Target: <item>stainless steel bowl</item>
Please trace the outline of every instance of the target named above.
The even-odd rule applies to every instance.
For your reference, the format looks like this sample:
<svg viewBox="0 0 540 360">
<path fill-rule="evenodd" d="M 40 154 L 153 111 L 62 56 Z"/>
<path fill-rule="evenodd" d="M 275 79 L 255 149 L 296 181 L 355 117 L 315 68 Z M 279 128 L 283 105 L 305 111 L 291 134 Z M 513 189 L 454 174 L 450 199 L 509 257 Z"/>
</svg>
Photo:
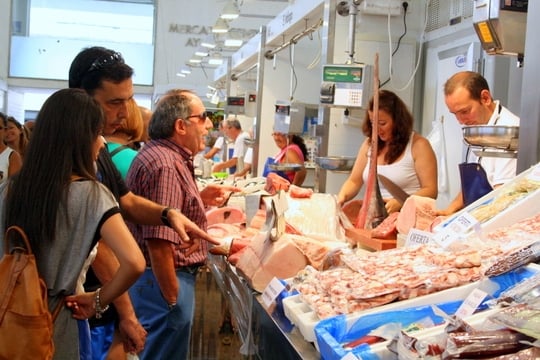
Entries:
<svg viewBox="0 0 540 360">
<path fill-rule="evenodd" d="M 340 172 L 347 172 L 352 170 L 354 163 L 356 159 L 355 157 L 339 156 L 329 156 L 327 157 L 316 157 L 315 160 L 316 164 L 321 168 L 326 170 Z"/>
<path fill-rule="evenodd" d="M 275 164 L 272 164 L 268 165 L 270 169 L 277 171 L 298 171 L 302 169 L 304 167 L 300 164 L 292 163 L 279 163 Z"/>
<path fill-rule="evenodd" d="M 253 146 L 255 144 L 255 140 L 253 139 L 246 139 L 248 138 L 244 139 L 244 144 L 249 147 Z"/>
<path fill-rule="evenodd" d="M 519 130 L 519 126 L 492 126 L 480 125 L 478 126 L 469 126 L 463 127 L 463 136 L 464 140 L 468 145 L 473 146 L 489 148 L 493 148 L 512 151 L 516 151 L 518 148 Z"/>
</svg>

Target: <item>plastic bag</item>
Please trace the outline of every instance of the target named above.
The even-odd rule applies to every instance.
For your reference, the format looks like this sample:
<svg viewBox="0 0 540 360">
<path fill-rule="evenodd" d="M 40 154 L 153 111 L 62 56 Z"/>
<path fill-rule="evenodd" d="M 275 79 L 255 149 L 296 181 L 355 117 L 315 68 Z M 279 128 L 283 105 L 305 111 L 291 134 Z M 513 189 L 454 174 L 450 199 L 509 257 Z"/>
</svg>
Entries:
<svg viewBox="0 0 540 360">
<path fill-rule="evenodd" d="M 448 192 L 448 178 L 447 167 L 446 146 L 445 142 L 443 118 L 439 121 L 432 121 L 432 129 L 430 133 L 426 137 L 430 143 L 435 153 L 437 159 L 438 173 L 438 189 L 440 193 Z"/>
</svg>

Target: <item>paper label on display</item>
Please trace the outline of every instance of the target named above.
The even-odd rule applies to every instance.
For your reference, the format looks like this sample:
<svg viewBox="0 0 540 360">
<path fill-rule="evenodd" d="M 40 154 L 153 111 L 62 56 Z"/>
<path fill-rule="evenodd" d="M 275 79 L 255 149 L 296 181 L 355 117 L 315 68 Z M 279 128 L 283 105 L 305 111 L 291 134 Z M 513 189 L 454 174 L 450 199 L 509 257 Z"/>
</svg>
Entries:
<svg viewBox="0 0 540 360">
<path fill-rule="evenodd" d="M 456 312 L 457 317 L 462 319 L 473 314 L 482 302 L 486 297 L 487 293 L 479 289 L 474 289 L 467 297 L 460 306 Z"/>
<path fill-rule="evenodd" d="M 466 212 L 461 214 L 455 218 L 444 227 L 441 231 L 433 235 L 433 240 L 438 243 L 441 247 L 445 248 L 455 241 L 461 238 L 472 228 L 478 223 L 478 220 L 473 216 Z"/>
<path fill-rule="evenodd" d="M 414 228 L 409 231 L 405 243 L 405 247 L 410 247 L 418 245 L 426 245 L 433 242 L 433 233 L 428 232 L 419 230 Z"/>
<path fill-rule="evenodd" d="M 285 289 L 285 285 L 275 277 L 274 277 L 270 283 L 267 286 L 262 294 L 262 299 L 265 306 L 268 307 L 272 304 L 280 293 Z"/>
<path fill-rule="evenodd" d="M 275 197 L 273 198 L 276 215 L 279 216 L 285 213 L 285 212 L 288 208 L 287 196 L 285 192 L 283 191 L 279 191 Z"/>
</svg>

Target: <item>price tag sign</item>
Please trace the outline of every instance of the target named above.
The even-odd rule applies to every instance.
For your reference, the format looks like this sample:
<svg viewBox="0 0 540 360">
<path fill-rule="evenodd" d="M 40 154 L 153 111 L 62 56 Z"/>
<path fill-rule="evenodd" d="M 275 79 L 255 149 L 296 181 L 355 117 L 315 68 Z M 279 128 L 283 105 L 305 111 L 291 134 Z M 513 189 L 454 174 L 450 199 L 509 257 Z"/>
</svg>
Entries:
<svg viewBox="0 0 540 360">
<path fill-rule="evenodd" d="M 487 297 L 487 293 L 479 289 L 475 289 L 469 295 L 463 302 L 460 306 L 456 312 L 456 316 L 462 319 L 473 314 L 481 303 Z"/>
<path fill-rule="evenodd" d="M 262 299 L 265 306 L 268 307 L 272 304 L 280 293 L 285 289 L 285 285 L 278 280 L 275 276 L 270 283 L 267 286 L 262 294 Z"/>
<path fill-rule="evenodd" d="M 454 219 L 449 223 L 439 232 L 433 235 L 433 240 L 437 243 L 442 247 L 445 248 L 455 241 L 461 238 L 472 228 L 478 223 L 478 220 L 468 213 L 466 212 L 461 214 Z"/>
<path fill-rule="evenodd" d="M 414 228 L 409 231 L 405 243 L 405 247 L 411 247 L 417 245 L 425 245 L 430 243 L 433 241 L 432 236 L 433 238 L 433 234 L 429 232 L 423 231 Z"/>
</svg>

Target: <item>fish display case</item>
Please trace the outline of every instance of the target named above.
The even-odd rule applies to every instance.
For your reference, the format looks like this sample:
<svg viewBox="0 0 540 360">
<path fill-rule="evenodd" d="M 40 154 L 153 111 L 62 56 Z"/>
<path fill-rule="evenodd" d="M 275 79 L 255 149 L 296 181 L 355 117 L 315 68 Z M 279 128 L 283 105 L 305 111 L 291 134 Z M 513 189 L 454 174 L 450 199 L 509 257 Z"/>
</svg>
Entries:
<svg viewBox="0 0 540 360">
<path fill-rule="evenodd" d="M 537 230 L 537 226 L 533 224 L 540 213 L 540 165 L 536 165 L 520 174 L 513 180 L 503 186 L 499 187 L 441 223 L 435 230 L 434 234 L 443 230 L 466 213 L 478 219 L 478 224 L 461 235 L 460 239 L 466 241 L 486 241 L 484 237 L 488 234 L 500 231 L 504 233 L 506 229 L 519 228 L 521 223 L 530 226 Z M 344 357 L 347 353 L 340 352 L 343 344 L 331 339 L 335 334 L 317 336 L 317 329 L 324 323 L 335 321 L 342 322 L 340 328 L 341 334 L 360 318 L 368 319 L 375 314 L 383 316 L 385 313 L 395 317 L 397 313 L 425 306 L 442 303 L 448 301 L 462 301 L 475 289 L 488 289 L 487 293 L 492 297 L 502 289 L 502 285 L 493 287 L 492 279 L 484 278 L 477 281 L 464 285 L 405 300 L 396 301 L 370 309 L 336 316 L 337 320 L 321 319 L 311 305 L 303 299 L 301 295 L 294 295 L 283 300 L 284 311 L 287 317 L 304 337 L 306 341 L 315 343 L 318 349 L 324 348 L 328 351 L 334 351 L 333 346 L 339 343 L 340 350 L 336 353 Z M 394 359 L 387 349 L 386 345 L 374 345 L 369 350 L 385 355 L 377 359 Z M 524 236 L 533 239 L 538 238 L 536 233 L 528 233 L 529 227 L 517 232 L 517 237 Z M 532 263 L 527 266 L 530 271 L 538 272 L 540 268 Z M 323 356 L 322 359 L 342 359 L 335 354 L 330 357 Z M 515 235 L 510 235 L 509 243 L 514 240 Z M 530 225 L 525 224 L 527 219 L 532 219 Z M 509 287 L 509 282 L 504 284 Z"/>
<path fill-rule="evenodd" d="M 487 327 L 485 323 L 488 318 L 503 308 L 493 305 L 495 299 L 509 289 L 524 281 L 540 274 L 540 266 L 532 264 L 523 267 L 497 277 L 483 279 L 475 283 L 406 301 L 355 314 L 351 316 L 336 317 L 320 321 L 313 329 L 316 339 L 317 347 L 321 354 L 321 358 L 327 360 L 339 360 L 348 354 L 363 359 L 391 360 L 398 359 L 397 354 L 392 351 L 391 340 L 386 339 L 373 344 L 354 344 L 354 340 L 377 332 L 377 329 L 392 324 L 397 324 L 400 329 L 409 329 L 408 334 L 417 339 L 425 339 L 442 335 L 448 322 L 448 318 L 442 315 L 452 316 L 456 314 L 460 307 L 472 292 L 478 289 L 485 292 L 486 296 L 473 314 L 463 316 L 463 320 L 471 325 Z"/>
<path fill-rule="evenodd" d="M 442 231 L 451 224 L 465 214 L 469 214 L 475 218 L 480 224 L 477 231 L 488 232 L 502 227 L 509 226 L 525 218 L 536 215 L 540 213 L 540 164 L 536 164 L 515 177 L 512 181 L 496 188 L 460 211 L 449 217 L 433 228 L 434 234 Z M 469 234 L 474 234 L 475 229 L 471 229 Z"/>
</svg>

